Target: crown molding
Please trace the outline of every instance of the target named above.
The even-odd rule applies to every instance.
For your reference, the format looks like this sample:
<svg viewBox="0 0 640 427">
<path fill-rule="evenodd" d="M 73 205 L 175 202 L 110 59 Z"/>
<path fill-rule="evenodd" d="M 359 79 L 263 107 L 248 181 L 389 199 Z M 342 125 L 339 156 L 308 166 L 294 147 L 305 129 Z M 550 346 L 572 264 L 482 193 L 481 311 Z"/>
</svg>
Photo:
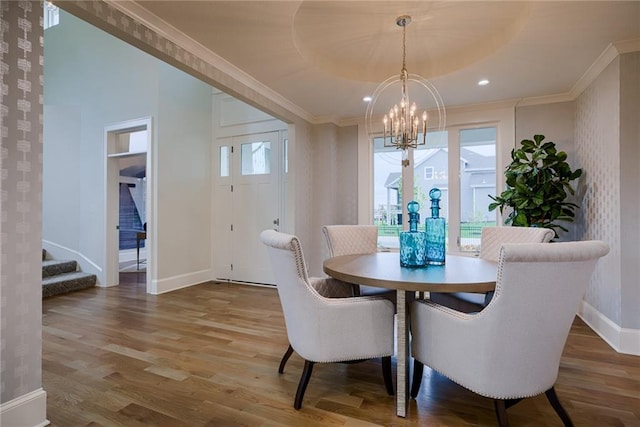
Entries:
<svg viewBox="0 0 640 427">
<path fill-rule="evenodd" d="M 361 122 L 360 118 L 355 117 L 339 119 L 334 116 L 314 116 L 299 106 L 254 78 L 204 46 L 153 14 L 133 1 L 102 0 L 107 4 L 139 22 L 180 47 L 195 55 L 220 72 L 259 95 L 264 97 L 280 107 L 314 125 L 331 123 L 341 127 L 355 125 Z M 517 100 L 509 100 L 464 106 L 447 107 L 450 109 L 473 110 L 495 108 L 500 104 L 506 106 L 517 107 L 575 101 L 580 95 L 618 55 L 631 52 L 640 51 L 640 38 L 610 43 L 607 47 L 567 93 L 525 98 Z"/>
<path fill-rule="evenodd" d="M 310 123 L 316 123 L 317 119 L 308 112 L 254 78 L 207 48 L 139 5 L 134 1 L 104 0 L 105 3 L 139 22 L 175 44 L 201 59 L 214 68 L 255 92 Z"/>
<path fill-rule="evenodd" d="M 574 101 L 578 96 L 573 96 L 571 92 L 566 92 L 568 93 L 560 94 L 550 95 L 534 97 L 530 97 L 521 99 L 516 105 L 516 107 L 520 107 L 537 105 L 557 103 L 564 102 L 569 102 Z"/>
<path fill-rule="evenodd" d="M 635 38 L 637 39 L 633 39 L 615 42 L 613 44 L 619 54 L 623 54 L 638 51 L 640 51 L 640 38 Z"/>
<path fill-rule="evenodd" d="M 640 38 L 621 41 L 611 43 L 607 47 L 575 84 L 569 93 L 573 99 L 577 99 L 580 94 L 594 81 L 615 58 L 622 54 L 636 51 L 640 51 Z"/>
</svg>

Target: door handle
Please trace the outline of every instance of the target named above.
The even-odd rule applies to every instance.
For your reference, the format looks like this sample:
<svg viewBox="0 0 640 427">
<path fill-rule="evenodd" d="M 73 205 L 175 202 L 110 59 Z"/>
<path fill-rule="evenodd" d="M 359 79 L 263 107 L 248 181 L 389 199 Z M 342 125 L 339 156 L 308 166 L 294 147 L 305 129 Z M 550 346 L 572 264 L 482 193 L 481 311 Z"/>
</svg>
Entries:
<svg viewBox="0 0 640 427">
<path fill-rule="evenodd" d="M 273 220 L 273 224 L 277 226 L 279 226 L 279 218 L 277 218 Z"/>
</svg>

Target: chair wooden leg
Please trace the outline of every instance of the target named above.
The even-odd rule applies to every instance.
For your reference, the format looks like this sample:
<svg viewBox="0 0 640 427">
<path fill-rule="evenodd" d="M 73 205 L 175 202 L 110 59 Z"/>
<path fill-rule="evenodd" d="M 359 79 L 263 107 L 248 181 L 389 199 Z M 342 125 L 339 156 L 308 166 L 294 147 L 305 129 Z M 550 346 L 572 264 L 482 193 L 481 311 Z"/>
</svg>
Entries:
<svg viewBox="0 0 640 427">
<path fill-rule="evenodd" d="M 394 394 L 394 389 L 392 375 L 392 371 L 391 356 L 382 357 L 382 368 L 384 381 L 388 395 L 393 396 Z"/>
<path fill-rule="evenodd" d="M 410 396 L 415 399 L 418 395 L 421 384 L 423 373 L 424 365 L 420 362 L 414 358 L 413 376 L 411 389 Z"/>
<path fill-rule="evenodd" d="M 507 408 L 506 401 L 499 399 L 494 399 L 494 405 L 496 413 L 498 419 L 498 423 L 500 427 L 509 427 L 509 423 L 506 410 Z"/>
<path fill-rule="evenodd" d="M 289 346 L 282 358 L 279 366 L 278 373 L 282 374 L 284 372 L 284 368 L 288 360 L 293 352 L 293 348 L 290 344 Z"/>
<path fill-rule="evenodd" d="M 301 408 L 304 395 L 312 373 L 314 362 L 306 361 L 304 367 L 298 386 L 294 402 L 294 407 L 297 411 Z"/>
<path fill-rule="evenodd" d="M 544 393 L 552 406 L 563 422 L 565 427 L 573 427 L 573 423 L 568 414 L 563 407 L 560 402 L 558 398 L 554 388 L 552 387 Z"/>
</svg>

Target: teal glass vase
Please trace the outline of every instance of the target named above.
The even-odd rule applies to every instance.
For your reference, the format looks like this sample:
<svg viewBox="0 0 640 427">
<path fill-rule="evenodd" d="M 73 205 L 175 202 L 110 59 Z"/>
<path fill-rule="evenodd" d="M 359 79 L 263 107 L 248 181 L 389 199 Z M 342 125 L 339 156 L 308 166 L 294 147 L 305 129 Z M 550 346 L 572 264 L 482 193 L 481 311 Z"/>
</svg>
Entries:
<svg viewBox="0 0 640 427">
<path fill-rule="evenodd" d="M 432 188 L 429 193 L 431 200 L 431 217 L 425 219 L 426 247 L 426 263 L 432 265 L 445 265 L 446 243 L 446 222 L 444 218 L 439 217 L 441 191 L 437 188 Z"/>
<path fill-rule="evenodd" d="M 400 233 L 400 263 L 402 267 L 424 267 L 426 264 L 426 233 L 418 231 L 418 225 L 420 221 L 419 216 L 419 204 L 414 201 L 410 201 L 407 207 L 409 219 L 409 231 L 404 231 Z"/>
</svg>

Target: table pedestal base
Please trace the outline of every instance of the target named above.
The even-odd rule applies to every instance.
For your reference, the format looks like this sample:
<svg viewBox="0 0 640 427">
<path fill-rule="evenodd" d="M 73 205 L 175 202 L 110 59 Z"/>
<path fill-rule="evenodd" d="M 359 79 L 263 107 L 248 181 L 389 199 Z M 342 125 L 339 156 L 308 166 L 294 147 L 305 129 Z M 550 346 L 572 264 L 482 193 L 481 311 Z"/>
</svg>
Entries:
<svg viewBox="0 0 640 427">
<path fill-rule="evenodd" d="M 397 406 L 397 416 L 403 417 L 407 417 L 407 404 L 409 397 L 409 386 L 408 382 L 409 374 L 409 349 L 408 306 L 407 292 L 403 290 L 397 290 L 396 295 L 396 300 L 397 314 L 396 318 L 397 338 L 397 379 L 396 384 Z"/>
</svg>

